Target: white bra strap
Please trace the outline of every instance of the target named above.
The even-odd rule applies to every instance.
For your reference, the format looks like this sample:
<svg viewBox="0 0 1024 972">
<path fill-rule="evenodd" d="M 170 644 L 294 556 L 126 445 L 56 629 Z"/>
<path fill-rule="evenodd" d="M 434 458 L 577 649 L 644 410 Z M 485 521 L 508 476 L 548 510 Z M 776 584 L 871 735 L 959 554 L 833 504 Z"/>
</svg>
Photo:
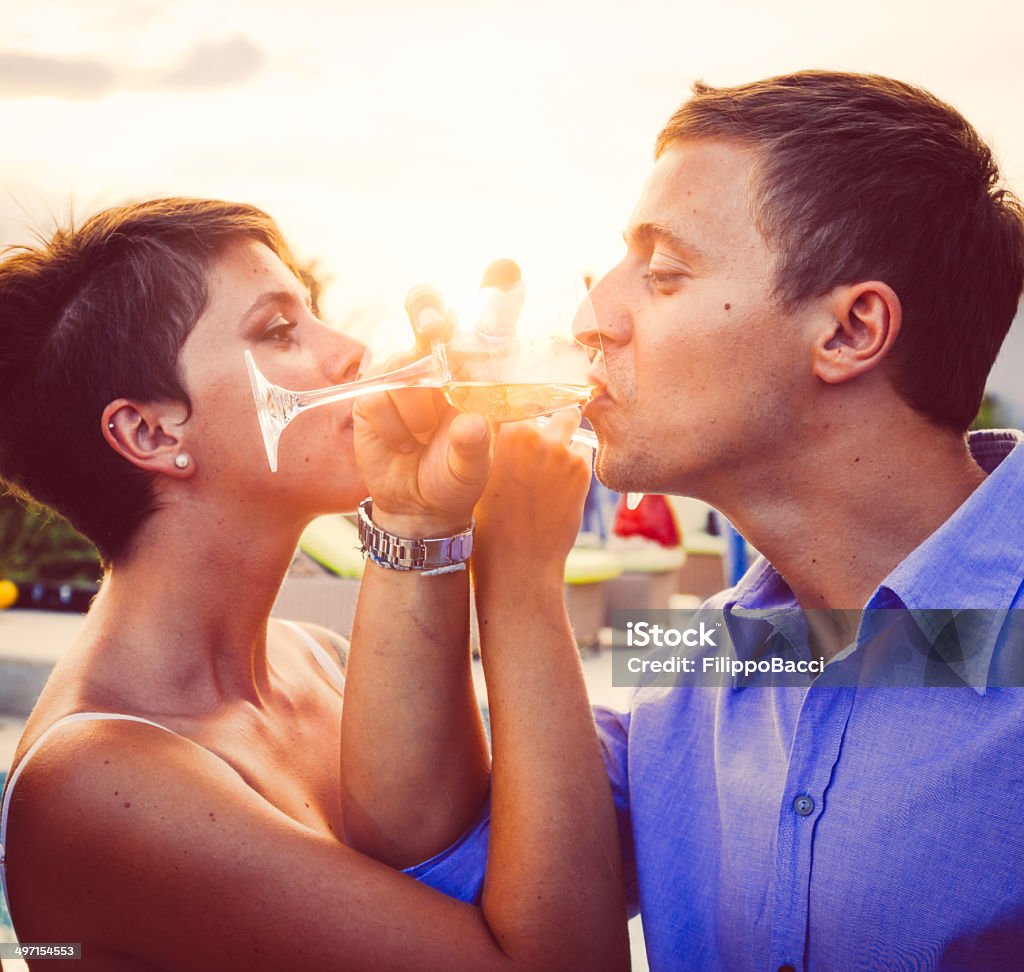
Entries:
<svg viewBox="0 0 1024 972">
<path fill-rule="evenodd" d="M 298 633 L 306 643 L 314 657 L 328 676 L 331 681 L 340 692 L 344 692 L 345 683 L 343 674 L 337 663 L 320 643 L 307 631 L 297 623 L 282 619 L 282 623 Z"/>
<path fill-rule="evenodd" d="M 41 734 L 21 759 L 7 783 L 0 812 L 0 883 L 9 909 L 9 899 L 7 895 L 5 857 L 4 847 L 6 838 L 6 827 L 11 799 L 15 784 L 28 762 L 53 731 L 65 723 L 77 721 L 99 721 L 116 720 L 140 722 L 174 734 L 173 730 L 145 718 L 115 713 L 91 712 L 81 712 L 68 715 L 56 721 Z"/>
</svg>

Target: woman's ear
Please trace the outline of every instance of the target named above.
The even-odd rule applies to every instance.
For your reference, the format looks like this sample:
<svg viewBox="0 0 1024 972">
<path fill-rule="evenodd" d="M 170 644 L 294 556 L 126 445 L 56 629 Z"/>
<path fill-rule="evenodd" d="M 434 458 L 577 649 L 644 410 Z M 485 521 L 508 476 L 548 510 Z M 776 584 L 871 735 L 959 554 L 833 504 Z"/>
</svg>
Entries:
<svg viewBox="0 0 1024 972">
<path fill-rule="evenodd" d="M 117 399 L 107 405 L 102 414 L 102 434 L 115 451 L 137 467 L 151 472 L 162 473 L 178 478 L 189 478 L 195 470 L 194 458 L 185 450 L 182 434 L 182 425 L 188 415 L 185 406 L 180 402 L 163 401 L 140 403 L 125 399 Z"/>
<path fill-rule="evenodd" d="M 898 297 L 890 286 L 880 281 L 868 281 L 836 288 L 829 299 L 832 318 L 829 324 L 818 331 L 812 350 L 814 374 L 828 384 L 842 383 L 876 368 L 889 353 L 900 331 L 903 311 Z"/>
</svg>

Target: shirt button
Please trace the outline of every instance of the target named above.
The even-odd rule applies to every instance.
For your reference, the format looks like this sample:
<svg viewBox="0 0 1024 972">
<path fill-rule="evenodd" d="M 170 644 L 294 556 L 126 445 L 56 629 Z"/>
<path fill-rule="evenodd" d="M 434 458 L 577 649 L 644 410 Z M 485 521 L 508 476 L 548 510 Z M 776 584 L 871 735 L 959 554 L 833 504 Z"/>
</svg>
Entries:
<svg viewBox="0 0 1024 972">
<path fill-rule="evenodd" d="M 796 972 L 795 967 L 791 964 L 787 963 L 779 967 L 778 972 Z"/>
<path fill-rule="evenodd" d="M 796 813 L 801 816 L 807 816 L 814 812 L 815 806 L 814 800 L 809 795 L 798 795 L 793 802 L 793 807 Z"/>
</svg>

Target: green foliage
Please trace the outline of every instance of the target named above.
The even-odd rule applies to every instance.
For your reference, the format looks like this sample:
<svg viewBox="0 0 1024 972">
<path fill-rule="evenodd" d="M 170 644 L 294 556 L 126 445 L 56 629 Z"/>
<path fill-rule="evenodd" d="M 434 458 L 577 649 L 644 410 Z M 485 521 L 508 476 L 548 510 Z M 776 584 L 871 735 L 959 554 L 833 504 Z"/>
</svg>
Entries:
<svg viewBox="0 0 1024 972">
<path fill-rule="evenodd" d="M 985 391 L 979 412 L 969 429 L 974 430 L 998 428 L 1007 428 L 1009 424 L 1003 405 L 997 396 L 990 392 Z"/>
<path fill-rule="evenodd" d="M 52 512 L 39 508 L 31 508 L 10 494 L 0 491 L 0 577 L 18 581 L 89 583 L 97 581 L 101 575 L 99 557 L 94 547 L 65 520 Z"/>
</svg>

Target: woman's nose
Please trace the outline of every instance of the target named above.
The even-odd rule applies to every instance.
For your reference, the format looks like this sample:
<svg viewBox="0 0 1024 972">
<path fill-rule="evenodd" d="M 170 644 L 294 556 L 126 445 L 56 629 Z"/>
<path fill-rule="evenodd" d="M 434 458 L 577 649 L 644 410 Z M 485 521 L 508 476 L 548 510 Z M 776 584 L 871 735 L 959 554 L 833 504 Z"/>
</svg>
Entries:
<svg viewBox="0 0 1024 972">
<path fill-rule="evenodd" d="M 328 328 L 328 334 L 326 341 L 325 358 L 328 377 L 331 383 L 340 383 L 354 380 L 359 374 L 367 347 L 361 342 L 345 334 Z"/>
</svg>

